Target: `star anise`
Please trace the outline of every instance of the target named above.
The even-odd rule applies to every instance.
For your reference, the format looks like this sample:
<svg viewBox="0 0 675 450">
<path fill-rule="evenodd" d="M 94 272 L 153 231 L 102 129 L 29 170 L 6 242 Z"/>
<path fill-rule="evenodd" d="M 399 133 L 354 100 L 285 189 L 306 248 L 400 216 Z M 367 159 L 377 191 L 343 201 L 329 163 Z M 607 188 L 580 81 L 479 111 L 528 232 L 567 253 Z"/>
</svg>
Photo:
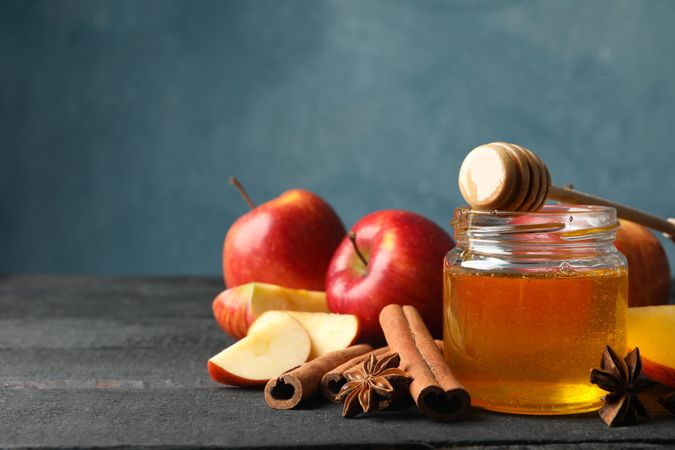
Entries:
<svg viewBox="0 0 675 450">
<path fill-rule="evenodd" d="M 359 365 L 344 373 L 345 377 L 348 381 L 341 388 L 336 398 L 344 402 L 342 414 L 343 417 L 354 417 L 361 412 L 368 413 L 385 409 L 389 406 L 396 393 L 407 388 L 410 382 L 410 378 L 404 370 L 397 368 L 401 360 L 397 352 L 383 357 L 379 361 L 373 354 Z"/>
<path fill-rule="evenodd" d="M 600 416 L 609 427 L 634 422 L 640 417 L 648 417 L 648 413 L 636 394 L 643 392 L 657 383 L 644 379 L 640 379 L 641 369 L 641 363 L 639 351 L 637 347 L 622 360 L 611 347 L 607 345 L 601 361 L 601 369 L 592 369 L 590 381 L 609 393 L 603 398 L 604 403 L 599 412 Z"/>
<path fill-rule="evenodd" d="M 675 414 L 675 390 L 664 397 L 658 400 L 660 404 L 672 414 Z"/>
</svg>

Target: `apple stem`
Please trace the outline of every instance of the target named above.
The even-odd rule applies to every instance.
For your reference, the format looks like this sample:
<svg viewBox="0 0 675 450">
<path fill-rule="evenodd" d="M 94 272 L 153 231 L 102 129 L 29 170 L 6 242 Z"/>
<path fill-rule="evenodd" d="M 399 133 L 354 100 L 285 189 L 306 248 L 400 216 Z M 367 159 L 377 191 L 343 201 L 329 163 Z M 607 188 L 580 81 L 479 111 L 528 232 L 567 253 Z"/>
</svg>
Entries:
<svg viewBox="0 0 675 450">
<path fill-rule="evenodd" d="M 368 262 L 360 251 L 356 243 L 356 233 L 352 231 L 350 231 L 348 235 L 351 242 L 354 248 L 356 253 L 364 265 L 367 266 Z"/>
<path fill-rule="evenodd" d="M 249 206 L 252 210 L 256 208 L 255 204 L 247 193 L 240 181 L 234 176 L 229 177 L 229 184 L 235 186 L 239 193 Z"/>
</svg>

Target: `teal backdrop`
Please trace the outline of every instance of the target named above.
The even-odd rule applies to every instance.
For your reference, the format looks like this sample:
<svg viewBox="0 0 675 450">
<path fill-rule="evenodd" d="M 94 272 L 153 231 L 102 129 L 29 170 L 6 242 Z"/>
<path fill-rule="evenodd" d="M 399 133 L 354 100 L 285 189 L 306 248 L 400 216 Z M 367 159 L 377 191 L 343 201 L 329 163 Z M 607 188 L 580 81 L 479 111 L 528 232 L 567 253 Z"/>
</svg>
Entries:
<svg viewBox="0 0 675 450">
<path fill-rule="evenodd" d="M 427 216 L 447 228 L 453 208 L 462 203 L 455 180 L 463 155 L 479 144 L 500 139 L 533 148 L 548 164 L 557 184 L 573 183 L 578 189 L 624 202 L 660 215 L 675 216 L 675 1 L 555 0 L 510 0 L 399 1 L 393 0 L 67 1 L 0 1 L 0 272 L 139 274 L 219 274 L 222 243 L 227 227 L 248 208 L 227 183 L 228 176 L 237 174 L 258 203 L 296 186 L 312 190 L 330 202 L 348 227 L 366 213 L 385 208 L 404 208 Z M 675 244 L 666 244 L 671 260 L 675 262 Z"/>
</svg>

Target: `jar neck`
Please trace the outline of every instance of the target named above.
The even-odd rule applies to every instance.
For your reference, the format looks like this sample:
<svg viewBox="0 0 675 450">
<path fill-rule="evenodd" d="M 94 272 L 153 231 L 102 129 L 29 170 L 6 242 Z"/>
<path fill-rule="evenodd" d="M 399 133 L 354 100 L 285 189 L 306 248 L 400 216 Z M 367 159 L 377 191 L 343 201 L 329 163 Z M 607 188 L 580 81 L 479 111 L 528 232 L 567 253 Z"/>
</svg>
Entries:
<svg viewBox="0 0 675 450">
<path fill-rule="evenodd" d="M 473 211 L 466 208 L 458 208 L 452 223 L 458 247 L 487 255 L 506 256 L 535 255 L 554 258 L 603 253 L 616 251 L 613 244 L 619 224 L 616 217 L 616 212 L 613 208 L 593 206 L 547 205 L 538 212 Z"/>
</svg>

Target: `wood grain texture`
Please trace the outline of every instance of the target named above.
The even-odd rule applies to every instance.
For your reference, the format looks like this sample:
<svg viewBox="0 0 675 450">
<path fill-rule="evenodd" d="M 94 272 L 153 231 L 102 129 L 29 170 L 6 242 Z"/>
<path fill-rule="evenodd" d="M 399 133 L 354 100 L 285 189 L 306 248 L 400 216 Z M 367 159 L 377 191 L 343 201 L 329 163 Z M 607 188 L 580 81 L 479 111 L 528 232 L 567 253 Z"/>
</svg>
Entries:
<svg viewBox="0 0 675 450">
<path fill-rule="evenodd" d="M 228 388 L 170 390 L 84 390 L 68 391 L 27 389 L 0 391 L 0 447 L 71 447 L 170 446 L 179 448 L 218 447 L 276 448 L 291 447 L 319 448 L 323 446 L 372 445 L 384 447 L 412 445 L 423 448 L 457 445 L 501 445 L 592 442 L 605 443 L 660 444 L 675 443 L 675 430 L 672 420 L 661 419 L 645 425 L 610 430 L 594 415 L 559 418 L 534 417 L 477 413 L 466 421 L 448 425 L 429 420 L 415 409 L 379 414 L 367 419 L 352 420 L 340 418 L 340 406 L 324 401 L 311 404 L 300 410 L 270 410 L 265 404 L 259 391 Z"/>
<path fill-rule="evenodd" d="M 180 277 L 147 278 L 131 277 L 94 277 L 72 276 L 64 277 L 44 275 L 0 275 L 0 319 L 49 317 L 122 319 L 185 318 L 189 317 L 212 318 L 210 306 L 215 295 L 224 288 L 222 280 L 218 278 Z"/>
<path fill-rule="evenodd" d="M 427 448 L 455 446 L 526 446 L 545 443 L 554 447 L 627 445 L 644 448 L 675 443 L 675 419 L 665 416 L 638 426 L 608 430 L 595 414 L 567 417 L 532 417 L 495 414 L 474 410 L 467 421 L 444 425 L 427 419 L 414 408 L 377 414 L 369 418 L 349 420 L 340 418 L 340 406 L 316 398 L 295 411 L 270 410 L 265 404 L 261 390 L 218 386 L 208 378 L 206 359 L 230 342 L 210 316 L 210 301 L 221 288 L 220 279 L 160 279 L 88 277 L 21 277 L 3 277 L 0 281 L 0 448 L 167 448 L 332 448 L 350 446 L 370 446 L 376 448 Z"/>
</svg>

